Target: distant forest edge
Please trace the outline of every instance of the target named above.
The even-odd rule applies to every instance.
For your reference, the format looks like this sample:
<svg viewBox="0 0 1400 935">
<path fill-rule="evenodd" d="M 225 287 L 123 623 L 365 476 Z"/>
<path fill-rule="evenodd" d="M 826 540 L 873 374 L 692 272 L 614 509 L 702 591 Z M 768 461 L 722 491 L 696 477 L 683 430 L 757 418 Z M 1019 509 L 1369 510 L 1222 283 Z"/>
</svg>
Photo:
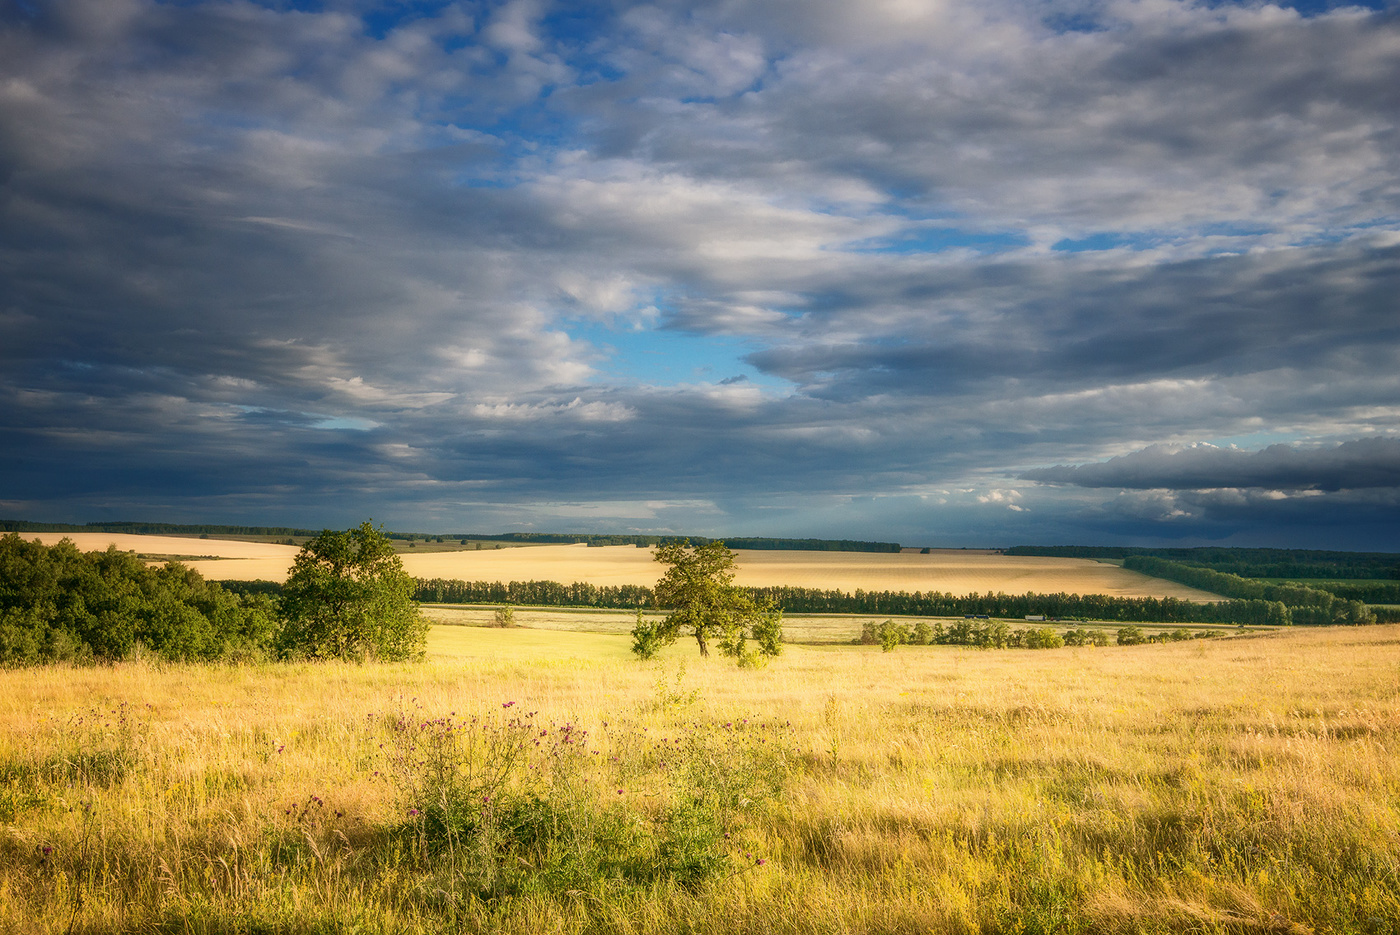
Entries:
<svg viewBox="0 0 1400 935">
<path fill-rule="evenodd" d="M 1215 571 L 1250 578 L 1307 579 L 1400 579 L 1400 554 L 1390 553 L 1226 547 L 1162 548 L 1071 546 L 1017 546 L 1003 550 L 1005 555 L 1105 559 L 1125 559 L 1136 556 L 1148 556 L 1185 564 L 1206 567 Z"/>
<path fill-rule="evenodd" d="M 938 592 L 846 591 L 793 587 L 744 588 L 754 599 L 771 599 L 787 613 L 839 613 L 941 617 L 975 615 L 1015 618 L 1041 615 L 1062 620 L 1090 620 L 1167 623 L 1213 623 L 1256 626 L 1303 624 L 1316 625 L 1400 622 L 1400 610 L 1369 608 L 1357 601 L 1325 600 L 1332 595 L 1306 596 L 1311 603 L 1292 608 L 1280 600 L 1240 599 L 1200 603 L 1171 598 L 1139 598 L 1104 595 L 987 593 L 958 596 Z M 496 604 L 627 609 L 653 606 L 653 594 L 649 587 L 634 585 L 563 584 L 551 581 L 469 581 L 440 579 L 417 579 L 416 599 L 424 603 Z"/>
<path fill-rule="evenodd" d="M 902 547 L 900 543 L 851 540 L 838 540 L 798 538 L 748 537 L 721 537 L 640 535 L 517 533 L 490 536 L 491 540 L 549 544 L 572 544 L 585 543 L 591 546 L 633 545 L 647 547 L 687 540 L 696 546 L 722 540 L 729 548 L 740 550 L 830 551 L 893 553 L 901 552 Z"/>
<path fill-rule="evenodd" d="M 47 523 L 17 520 L 0 520 L 0 532 L 101 532 L 146 535 L 191 535 L 292 536 L 316 536 L 324 530 L 289 527 L 154 523 L 124 521 L 81 524 Z M 442 534 L 385 531 L 387 538 L 411 541 L 465 540 L 546 544 L 583 544 L 600 547 L 626 545 L 646 547 L 686 540 L 697 546 L 717 540 L 698 536 L 670 536 L 637 534 L 473 533 Z M 733 549 L 758 550 L 869 552 L 898 553 L 903 547 L 898 543 L 873 541 L 760 537 L 727 537 L 720 540 Z"/>
</svg>

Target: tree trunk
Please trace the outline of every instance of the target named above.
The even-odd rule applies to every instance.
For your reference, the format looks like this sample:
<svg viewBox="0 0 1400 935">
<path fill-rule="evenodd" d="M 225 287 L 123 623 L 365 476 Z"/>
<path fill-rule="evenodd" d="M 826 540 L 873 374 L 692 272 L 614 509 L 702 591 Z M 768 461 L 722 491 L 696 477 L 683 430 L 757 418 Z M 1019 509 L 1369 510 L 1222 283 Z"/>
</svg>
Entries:
<svg viewBox="0 0 1400 935">
<path fill-rule="evenodd" d="M 708 657 L 708 648 L 703 629 L 697 628 L 695 635 L 699 648 L 699 652 L 702 657 Z"/>
</svg>

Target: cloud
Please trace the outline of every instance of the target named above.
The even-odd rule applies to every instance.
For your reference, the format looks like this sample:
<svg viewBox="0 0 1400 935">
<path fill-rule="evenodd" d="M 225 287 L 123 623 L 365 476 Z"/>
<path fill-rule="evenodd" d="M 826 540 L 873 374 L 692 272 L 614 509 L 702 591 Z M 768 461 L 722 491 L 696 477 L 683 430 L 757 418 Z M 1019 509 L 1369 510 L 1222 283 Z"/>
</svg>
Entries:
<svg viewBox="0 0 1400 935">
<path fill-rule="evenodd" d="M 1273 491 L 1331 491 L 1373 488 L 1400 488 L 1400 438 L 1377 437 L 1349 441 L 1323 448 L 1301 448 L 1281 443 L 1253 452 L 1202 444 L 1187 446 L 1156 445 L 1100 463 L 1030 470 L 1021 475 L 1025 479 L 1087 487 L 1117 487 L 1133 489 L 1175 489 L 1266 488 L 1273 499 L 1282 499 L 1287 495 Z"/>
<path fill-rule="evenodd" d="M 367 510 L 393 522 L 641 522 L 780 534 L 940 537 L 985 545 L 988 536 L 1281 535 L 1319 520 L 1324 500 L 1358 523 L 1385 512 L 1387 457 L 1400 423 L 1400 148 L 1400 18 L 1350 6 L 1310 17 L 1270 5 L 1112 2 L 651 3 L 572 11 L 533 2 L 295 7 L 246 3 L 44 0 L 0 12 L 0 414 L 5 496 L 35 518 L 186 517 L 349 522 Z M 1231 436 L 1351 442 L 1221 454 L 1191 444 Z M 671 503 L 651 517 L 632 509 L 566 511 L 559 504 Z M 1044 485 L 1016 483 L 1034 463 Z"/>
</svg>

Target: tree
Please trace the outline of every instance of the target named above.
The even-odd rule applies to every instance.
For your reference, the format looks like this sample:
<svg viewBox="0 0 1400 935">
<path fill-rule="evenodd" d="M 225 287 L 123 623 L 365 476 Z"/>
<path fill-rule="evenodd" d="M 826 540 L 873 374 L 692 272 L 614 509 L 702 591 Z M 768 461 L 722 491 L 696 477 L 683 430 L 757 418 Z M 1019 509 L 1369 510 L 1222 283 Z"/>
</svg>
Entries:
<svg viewBox="0 0 1400 935">
<path fill-rule="evenodd" d="M 327 530 L 306 543 L 299 552 L 281 598 L 281 611 L 285 622 L 282 645 L 284 653 L 304 655 L 311 658 L 374 659 L 393 661 L 422 657 L 428 627 L 413 598 L 414 584 L 384 533 L 367 522 L 357 528 L 341 532 Z"/>
<path fill-rule="evenodd" d="M 747 593 L 733 585 L 735 554 L 720 540 L 692 548 L 687 540 L 657 547 L 656 560 L 668 567 L 653 592 L 656 605 L 672 612 L 659 623 L 646 622 L 639 616 L 633 632 L 635 653 L 649 659 L 661 646 L 671 644 L 685 630 L 695 637 L 701 656 L 709 656 L 709 641 L 716 638 L 721 652 L 738 660 L 740 665 L 756 665 L 782 651 L 781 610 L 770 602 L 755 602 Z M 747 648 L 749 638 L 757 642 L 757 651 Z"/>
</svg>

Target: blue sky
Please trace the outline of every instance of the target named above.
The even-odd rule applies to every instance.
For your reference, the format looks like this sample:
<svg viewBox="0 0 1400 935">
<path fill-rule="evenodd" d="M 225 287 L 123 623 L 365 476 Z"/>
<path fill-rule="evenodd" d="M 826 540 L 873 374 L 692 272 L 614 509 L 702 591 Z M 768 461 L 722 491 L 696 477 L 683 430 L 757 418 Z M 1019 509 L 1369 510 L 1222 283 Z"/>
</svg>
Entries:
<svg viewBox="0 0 1400 935">
<path fill-rule="evenodd" d="M 1400 550 L 1400 10 L 1393 4 L 1179 2 L 1175 0 L 767 0 L 744 3 L 344 2 L 0 1 L 0 517 L 71 521 L 118 519 L 345 526 L 369 517 L 398 529 L 674 532 L 895 539 L 908 544 L 1204 543 Z"/>
</svg>

